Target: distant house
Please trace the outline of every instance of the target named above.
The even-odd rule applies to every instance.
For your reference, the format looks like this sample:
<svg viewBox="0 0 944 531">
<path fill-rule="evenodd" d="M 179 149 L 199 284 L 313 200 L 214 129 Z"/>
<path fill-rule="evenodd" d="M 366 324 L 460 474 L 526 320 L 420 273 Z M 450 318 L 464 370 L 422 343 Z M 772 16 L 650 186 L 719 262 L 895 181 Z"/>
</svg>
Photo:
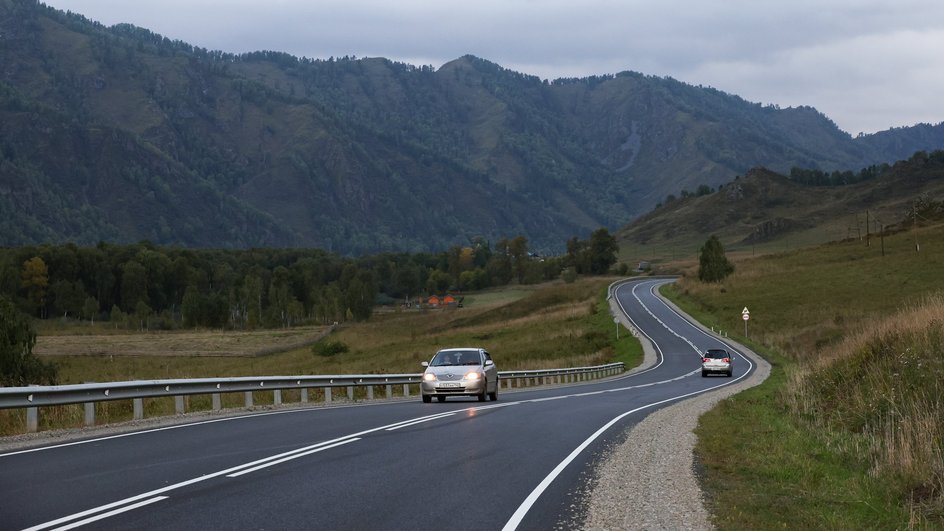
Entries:
<svg viewBox="0 0 944 531">
<path fill-rule="evenodd" d="M 650 270 L 651 266 L 649 261 L 640 261 L 637 268 L 637 271 L 642 272 Z"/>
</svg>

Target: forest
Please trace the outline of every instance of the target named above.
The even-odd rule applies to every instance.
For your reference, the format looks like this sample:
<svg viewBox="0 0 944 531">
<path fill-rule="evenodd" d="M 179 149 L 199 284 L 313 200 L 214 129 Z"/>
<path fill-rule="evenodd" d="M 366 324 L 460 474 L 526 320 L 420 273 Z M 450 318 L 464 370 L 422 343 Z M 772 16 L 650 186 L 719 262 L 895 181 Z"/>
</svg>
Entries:
<svg viewBox="0 0 944 531">
<path fill-rule="evenodd" d="M 351 258 L 316 249 L 274 249 L 223 250 L 158 247 L 147 241 L 129 245 L 101 243 L 93 247 L 80 247 L 73 244 L 29 246 L 0 249 L 0 296 L 14 302 L 20 311 L 41 319 L 61 318 L 69 320 L 110 321 L 117 327 L 133 329 L 172 329 L 202 327 L 226 329 L 246 329 L 367 320 L 377 304 L 409 304 L 426 295 L 456 294 L 514 283 L 531 284 L 562 278 L 570 282 L 578 275 L 606 274 L 616 262 L 617 244 L 606 229 L 597 229 L 587 240 L 569 239 L 565 256 L 542 257 L 530 252 L 527 238 L 523 236 L 499 240 L 493 245 L 482 237 L 471 238 L 468 246 L 454 246 L 441 253 L 391 253 Z"/>
</svg>

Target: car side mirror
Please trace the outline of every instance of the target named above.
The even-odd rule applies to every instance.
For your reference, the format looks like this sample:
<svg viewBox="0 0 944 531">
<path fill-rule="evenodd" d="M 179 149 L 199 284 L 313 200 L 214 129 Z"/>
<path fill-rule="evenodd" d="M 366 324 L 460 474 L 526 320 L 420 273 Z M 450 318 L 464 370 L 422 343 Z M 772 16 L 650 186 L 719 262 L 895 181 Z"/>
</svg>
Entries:
<svg viewBox="0 0 944 531">
<path fill-rule="evenodd" d="M 494 365 L 494 362 L 492 360 L 486 360 L 484 364 L 485 368 L 486 367 Z"/>
<path fill-rule="evenodd" d="M 430 362 L 424 361 L 422 363 L 421 361 L 421 366 L 426 367 L 428 367 Z"/>
</svg>

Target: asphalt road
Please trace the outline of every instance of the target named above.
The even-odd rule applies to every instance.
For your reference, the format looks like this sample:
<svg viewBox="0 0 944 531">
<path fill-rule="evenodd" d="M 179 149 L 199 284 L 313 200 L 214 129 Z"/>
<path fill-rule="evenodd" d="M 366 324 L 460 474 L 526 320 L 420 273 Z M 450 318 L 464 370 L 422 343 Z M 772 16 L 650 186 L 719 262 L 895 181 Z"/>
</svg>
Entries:
<svg viewBox="0 0 944 531">
<path fill-rule="evenodd" d="M 664 280 L 640 280 L 621 285 L 616 293 L 621 308 L 658 349 L 657 364 L 648 370 L 604 381 L 500 394 L 497 403 L 453 398 L 444 403 L 423 404 L 420 400 L 320 408 L 283 410 L 200 422 L 0 454 L 0 529 L 237 529 L 549 529 L 579 525 L 587 479 L 610 445 L 621 443 L 627 429 L 658 408 L 738 380 L 753 369 L 748 359 L 737 355 L 733 377 L 701 377 L 698 351 L 720 344 L 663 304 L 651 291 Z M 501 352 L 492 355 L 501 369 Z"/>
</svg>

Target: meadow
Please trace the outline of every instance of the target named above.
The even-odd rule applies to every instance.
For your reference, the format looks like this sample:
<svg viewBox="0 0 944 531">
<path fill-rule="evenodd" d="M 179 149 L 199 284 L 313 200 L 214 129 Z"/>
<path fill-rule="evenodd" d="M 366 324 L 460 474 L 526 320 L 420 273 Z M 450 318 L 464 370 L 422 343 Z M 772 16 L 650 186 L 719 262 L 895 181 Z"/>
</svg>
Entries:
<svg viewBox="0 0 944 531">
<path fill-rule="evenodd" d="M 723 402 L 699 421 L 697 454 L 708 472 L 703 477 L 718 528 L 726 529 L 801 528 L 940 528 L 944 521 L 944 354 L 944 225 L 886 235 L 883 241 L 853 239 L 795 251 L 737 260 L 735 273 L 719 284 L 703 284 L 694 279 L 693 270 L 665 292 L 705 323 L 748 343 L 774 364 L 774 371 L 767 383 Z M 751 310 L 745 338 L 741 309 Z"/>
</svg>

